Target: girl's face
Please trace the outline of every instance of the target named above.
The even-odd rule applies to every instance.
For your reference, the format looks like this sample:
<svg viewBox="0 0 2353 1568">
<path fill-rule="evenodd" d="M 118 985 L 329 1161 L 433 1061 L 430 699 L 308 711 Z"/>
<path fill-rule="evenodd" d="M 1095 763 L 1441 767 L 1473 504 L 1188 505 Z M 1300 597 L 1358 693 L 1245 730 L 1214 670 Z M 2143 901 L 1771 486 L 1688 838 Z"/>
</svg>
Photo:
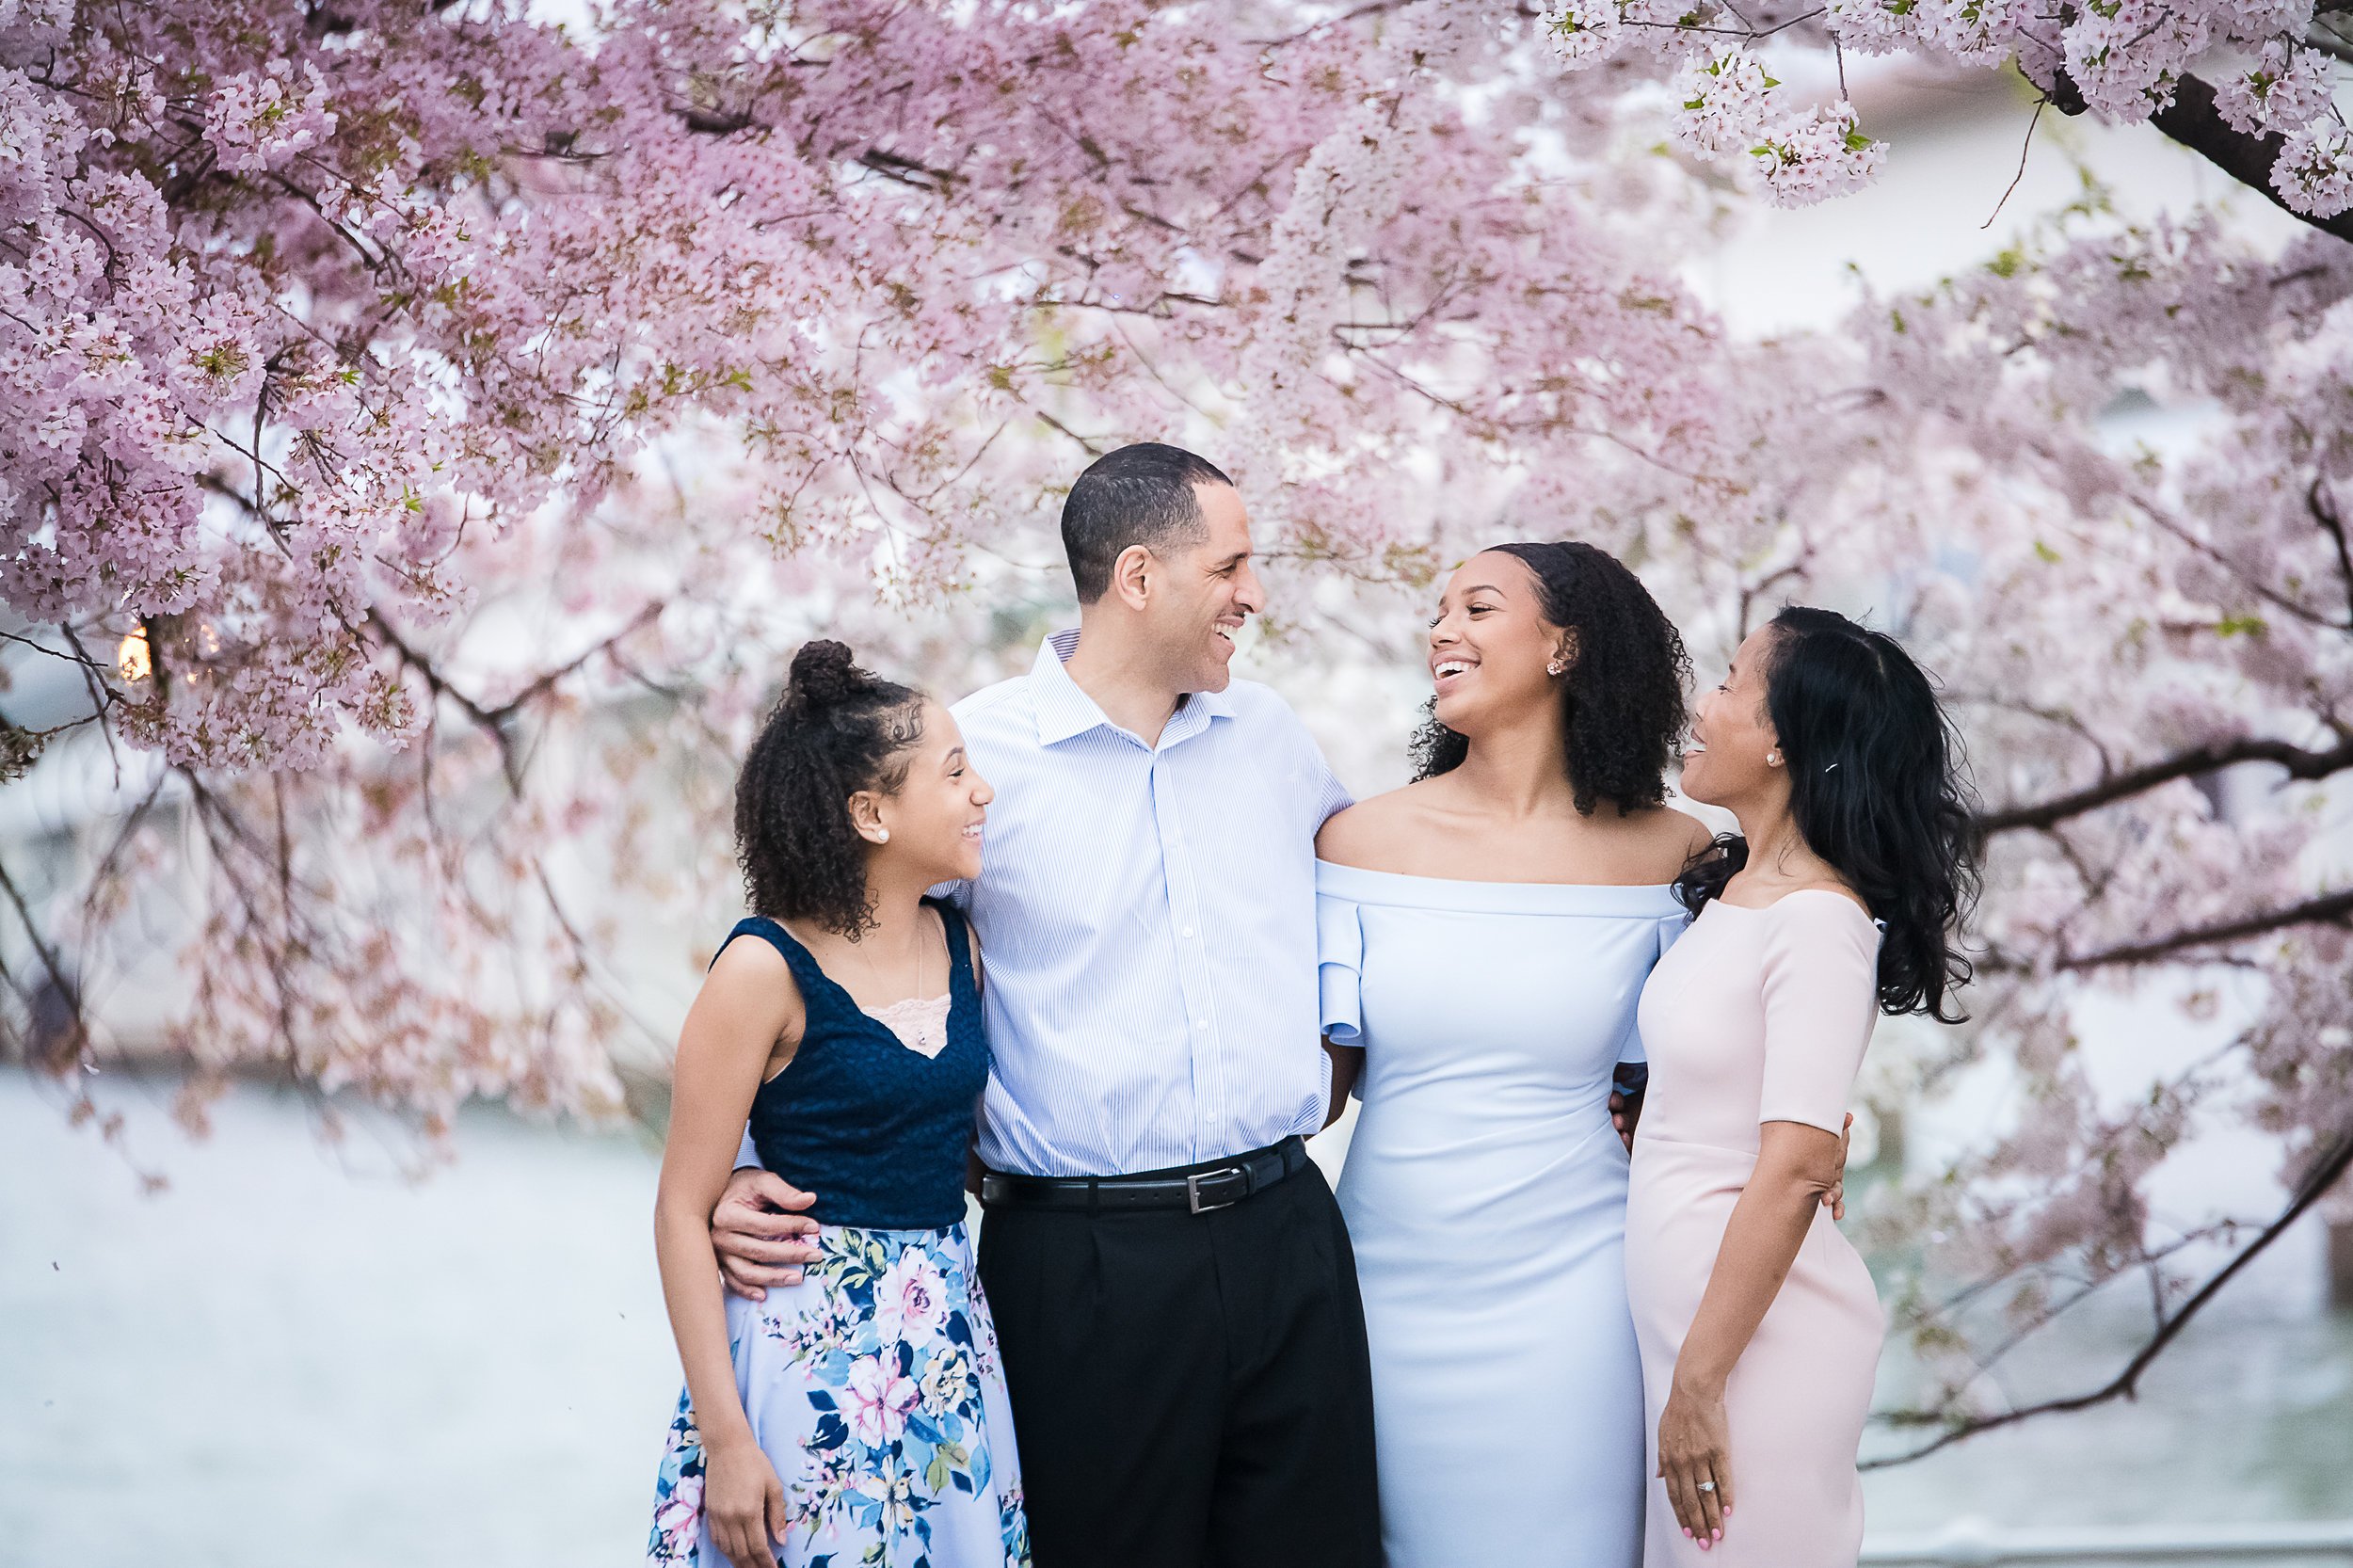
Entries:
<svg viewBox="0 0 2353 1568">
<path fill-rule="evenodd" d="M 1539 584 L 1532 571 L 1514 555 L 1487 551 L 1469 559 L 1451 577 L 1431 627 L 1428 654 L 1438 722 L 1460 734 L 1490 733 L 1557 705 L 1560 678 L 1547 667 L 1557 663 L 1565 670 L 1573 653 L 1569 634 L 1543 620 Z"/>
<path fill-rule="evenodd" d="M 865 792 L 853 800 L 853 815 L 872 842 L 877 828 L 888 835 L 872 849 L 873 857 L 920 874 L 926 885 L 978 877 L 982 867 L 984 821 L 994 792 L 969 761 L 959 728 L 948 709 L 927 698 L 922 706 L 921 735 L 910 750 L 905 776 L 898 791 L 888 795 Z"/>
<path fill-rule="evenodd" d="M 1786 776 L 1778 739 L 1767 712 L 1766 680 L 1775 632 L 1768 625 L 1751 632 L 1737 649 L 1724 681 L 1702 696 L 1694 710 L 1691 741 L 1685 753 L 1679 787 L 1690 799 L 1725 808 L 1770 790 Z"/>
</svg>

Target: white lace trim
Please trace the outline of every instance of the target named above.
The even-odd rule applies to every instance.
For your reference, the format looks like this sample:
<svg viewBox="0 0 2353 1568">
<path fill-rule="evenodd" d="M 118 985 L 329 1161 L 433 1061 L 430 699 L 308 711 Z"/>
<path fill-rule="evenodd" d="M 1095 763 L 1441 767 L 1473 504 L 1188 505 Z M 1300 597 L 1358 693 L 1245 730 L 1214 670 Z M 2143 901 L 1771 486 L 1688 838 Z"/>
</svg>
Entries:
<svg viewBox="0 0 2353 1568">
<path fill-rule="evenodd" d="M 881 1008 L 861 1008 L 864 1013 L 891 1030 L 904 1047 L 934 1060 L 948 1044 L 946 1027 L 953 993 L 929 999 L 907 999 Z"/>
</svg>

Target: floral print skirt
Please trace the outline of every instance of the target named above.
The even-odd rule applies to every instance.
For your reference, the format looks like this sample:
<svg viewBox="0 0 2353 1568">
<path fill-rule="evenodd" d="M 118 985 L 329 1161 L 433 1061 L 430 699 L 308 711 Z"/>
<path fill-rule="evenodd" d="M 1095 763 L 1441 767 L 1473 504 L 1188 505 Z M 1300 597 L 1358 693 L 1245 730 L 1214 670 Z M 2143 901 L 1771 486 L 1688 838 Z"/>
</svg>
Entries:
<svg viewBox="0 0 2353 1568">
<path fill-rule="evenodd" d="M 826 1226 L 818 1235 L 821 1256 L 797 1286 L 770 1289 L 763 1303 L 728 1296 L 727 1307 L 737 1387 L 756 1436 L 785 1487 L 792 1523 L 777 1550 L 783 1568 L 1029 1568 L 1031 1560 L 1016 1449 L 993 1325 L 975 1274 L 965 1225 L 943 1230 L 898 1231 Z M 648 1560 L 650 1568 L 729 1568 L 712 1540 L 702 1510 L 704 1455 L 690 1401 L 683 1395 L 661 1463 Z"/>
</svg>

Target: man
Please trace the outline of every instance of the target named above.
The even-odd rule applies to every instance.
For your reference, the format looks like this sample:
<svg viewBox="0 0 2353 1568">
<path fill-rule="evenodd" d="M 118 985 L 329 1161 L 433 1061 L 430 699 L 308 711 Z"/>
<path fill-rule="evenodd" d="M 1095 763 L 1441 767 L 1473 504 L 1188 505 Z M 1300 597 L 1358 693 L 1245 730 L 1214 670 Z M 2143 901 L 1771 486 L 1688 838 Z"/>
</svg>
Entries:
<svg viewBox="0 0 2353 1568">
<path fill-rule="evenodd" d="M 1337 1207 L 1302 1142 L 1324 1124 L 1332 1076 L 1319 1039 L 1313 874 L 1315 833 L 1348 799 L 1295 715 L 1266 687 L 1230 680 L 1235 633 L 1262 604 L 1243 501 L 1225 473 L 1191 452 L 1146 442 L 1101 457 L 1073 485 L 1061 520 L 1081 624 L 1047 641 L 1031 674 L 975 693 L 953 709 L 976 766 L 998 786 L 982 877 L 958 891 L 981 940 L 994 1059 L 979 1135 L 986 1211 L 979 1264 L 1002 1347 L 1038 1568 L 1371 1568 L 1380 1560 L 1369 1376 L 1353 1260 Z M 740 1170 L 714 1217 L 714 1241 L 738 1289 L 790 1282 L 812 1250 L 780 1237 L 808 1200 L 766 1173 Z"/>
</svg>

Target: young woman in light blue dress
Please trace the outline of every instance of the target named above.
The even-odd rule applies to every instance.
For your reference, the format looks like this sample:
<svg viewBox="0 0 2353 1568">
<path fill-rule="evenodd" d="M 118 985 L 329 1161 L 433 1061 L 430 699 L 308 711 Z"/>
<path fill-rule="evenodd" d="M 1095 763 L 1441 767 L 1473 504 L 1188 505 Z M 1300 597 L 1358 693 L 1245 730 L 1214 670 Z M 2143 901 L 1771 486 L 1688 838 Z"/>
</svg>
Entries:
<svg viewBox="0 0 2353 1568">
<path fill-rule="evenodd" d="M 1685 728 L 1687 660 L 1675 631 L 1630 570 L 1593 546 L 1558 542 L 1505 545 L 1471 557 L 1447 585 L 1429 640 L 1433 714 L 1417 743 L 1417 780 L 1333 817 L 1319 839 L 1318 888 L 1323 1022 L 1337 1058 L 1335 1104 L 1361 1060 L 1361 1112 L 1338 1192 L 1355 1250 L 1371 1352 L 1385 1560 L 1388 1567 L 1633 1568 L 1641 1560 L 1645 1480 L 1643 1381 L 1623 1272 L 1627 1148 L 1612 1120 L 1613 1080 L 1638 1079 L 1642 1054 L 1633 1019 L 1645 977 L 1688 920 L 1672 884 L 1711 840 L 1698 821 L 1665 805 L 1664 774 Z"/>
</svg>

